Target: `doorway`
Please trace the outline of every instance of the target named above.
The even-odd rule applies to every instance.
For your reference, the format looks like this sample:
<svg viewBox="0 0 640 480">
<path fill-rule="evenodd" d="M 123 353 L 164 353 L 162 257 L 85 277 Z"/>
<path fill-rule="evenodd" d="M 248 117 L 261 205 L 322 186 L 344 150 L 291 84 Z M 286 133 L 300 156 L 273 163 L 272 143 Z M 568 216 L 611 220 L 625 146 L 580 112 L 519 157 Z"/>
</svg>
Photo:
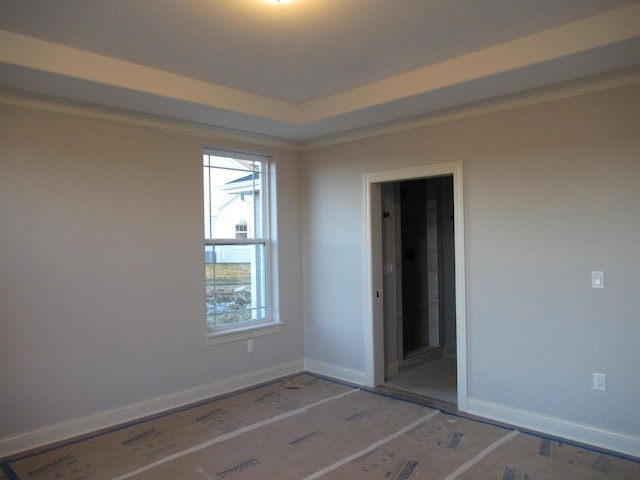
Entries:
<svg viewBox="0 0 640 480">
<path fill-rule="evenodd" d="M 453 270 L 452 279 L 455 287 L 448 290 L 454 298 L 448 304 L 454 315 L 455 333 L 449 332 L 449 338 L 455 337 L 455 351 L 446 349 L 446 326 L 442 326 L 440 320 L 431 323 L 439 329 L 432 328 L 430 340 L 428 323 L 423 338 L 427 339 L 427 344 L 413 349 L 407 343 L 408 356 L 404 350 L 404 341 L 402 345 L 402 358 L 396 363 L 398 372 L 412 361 L 424 360 L 433 346 L 428 341 L 445 334 L 445 342 L 434 349 L 441 349 L 442 357 L 455 353 L 456 393 L 458 410 L 467 410 L 467 358 L 464 229 L 463 175 L 461 161 L 363 174 L 364 236 L 363 240 L 364 254 L 364 271 L 365 363 L 364 382 L 368 387 L 382 385 L 394 372 L 393 362 L 387 362 L 385 358 L 394 358 L 384 348 L 392 344 L 386 337 L 393 338 L 389 323 L 385 321 L 385 311 L 397 307 L 385 297 L 393 287 L 388 285 L 389 278 L 400 278 L 394 273 L 397 263 L 392 266 L 383 257 L 383 243 L 390 241 L 382 236 L 386 210 L 382 208 L 384 184 L 449 176 L 452 191 L 451 198 L 453 206 Z M 400 350 L 396 324 L 396 357 Z"/>
<path fill-rule="evenodd" d="M 451 403 L 457 403 L 456 362 L 455 265 L 453 175 L 381 183 L 383 276 L 385 385 Z"/>
</svg>

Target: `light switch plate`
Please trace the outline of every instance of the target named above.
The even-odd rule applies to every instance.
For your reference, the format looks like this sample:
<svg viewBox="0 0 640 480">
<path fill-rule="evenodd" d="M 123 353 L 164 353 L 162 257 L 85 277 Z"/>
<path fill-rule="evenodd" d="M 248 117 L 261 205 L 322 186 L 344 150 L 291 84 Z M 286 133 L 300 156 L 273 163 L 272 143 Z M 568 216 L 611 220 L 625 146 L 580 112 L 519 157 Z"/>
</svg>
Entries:
<svg viewBox="0 0 640 480">
<path fill-rule="evenodd" d="M 592 281 L 592 288 L 604 288 L 604 273 L 601 271 L 592 271 L 591 275 Z"/>
</svg>

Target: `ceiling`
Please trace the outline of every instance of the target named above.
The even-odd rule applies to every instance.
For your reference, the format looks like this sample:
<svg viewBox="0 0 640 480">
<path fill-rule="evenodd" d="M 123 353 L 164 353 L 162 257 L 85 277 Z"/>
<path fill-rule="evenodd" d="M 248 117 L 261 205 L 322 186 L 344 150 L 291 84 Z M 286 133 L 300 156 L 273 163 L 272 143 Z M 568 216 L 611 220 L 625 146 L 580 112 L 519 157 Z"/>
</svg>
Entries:
<svg viewBox="0 0 640 480">
<path fill-rule="evenodd" d="M 386 123 L 640 64 L 640 2 L 632 0 L 298 0 L 275 5 L 259 0 L 0 0 L 0 87 L 117 108 L 296 141 L 315 139 Z"/>
</svg>

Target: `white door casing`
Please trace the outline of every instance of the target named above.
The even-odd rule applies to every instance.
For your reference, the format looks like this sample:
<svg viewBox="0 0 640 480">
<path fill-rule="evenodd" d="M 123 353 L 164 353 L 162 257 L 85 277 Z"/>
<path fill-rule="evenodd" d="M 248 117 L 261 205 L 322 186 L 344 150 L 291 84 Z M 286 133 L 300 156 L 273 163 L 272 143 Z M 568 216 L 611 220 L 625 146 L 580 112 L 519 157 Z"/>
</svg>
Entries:
<svg viewBox="0 0 640 480">
<path fill-rule="evenodd" d="M 372 387 L 382 384 L 384 380 L 384 337 L 382 249 L 381 200 L 381 183 L 442 176 L 453 175 L 453 187 L 455 243 L 456 331 L 457 355 L 457 381 L 458 409 L 464 412 L 467 408 L 467 348 L 465 270 L 463 179 L 463 169 L 462 162 L 450 162 L 362 174 L 363 205 L 363 223 L 364 333 L 365 371 L 366 385 Z"/>
</svg>

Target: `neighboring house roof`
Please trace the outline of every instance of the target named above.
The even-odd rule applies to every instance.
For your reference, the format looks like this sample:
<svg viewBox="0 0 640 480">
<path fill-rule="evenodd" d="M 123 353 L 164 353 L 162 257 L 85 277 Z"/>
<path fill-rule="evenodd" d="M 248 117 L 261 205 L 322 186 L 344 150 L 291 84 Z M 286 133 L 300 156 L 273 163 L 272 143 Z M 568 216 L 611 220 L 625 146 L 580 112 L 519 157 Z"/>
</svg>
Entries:
<svg viewBox="0 0 640 480">
<path fill-rule="evenodd" d="M 255 172 L 253 173 L 248 175 L 226 183 L 225 185 L 227 185 L 231 186 L 238 183 L 257 180 L 260 176 L 260 172 Z"/>
<path fill-rule="evenodd" d="M 260 176 L 260 172 L 255 172 L 226 183 L 219 188 L 230 193 L 242 193 L 259 191 L 261 187 Z"/>
</svg>

